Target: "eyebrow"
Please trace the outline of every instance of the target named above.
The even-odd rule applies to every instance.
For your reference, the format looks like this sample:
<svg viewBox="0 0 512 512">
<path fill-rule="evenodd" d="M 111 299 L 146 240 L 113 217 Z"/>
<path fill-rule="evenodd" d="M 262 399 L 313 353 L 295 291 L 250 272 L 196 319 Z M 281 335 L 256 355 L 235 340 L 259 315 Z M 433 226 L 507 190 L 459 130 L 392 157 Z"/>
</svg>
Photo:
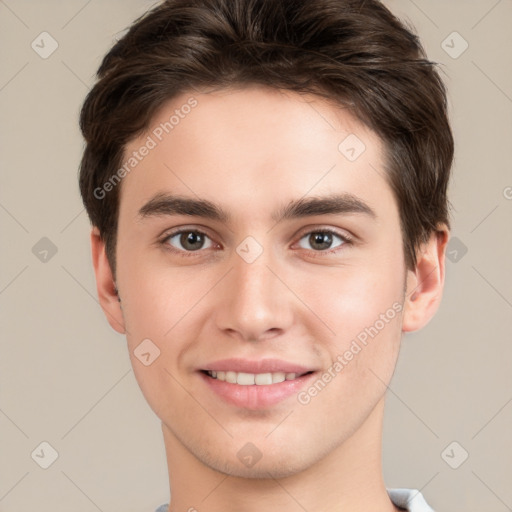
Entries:
<svg viewBox="0 0 512 512">
<path fill-rule="evenodd" d="M 377 218 L 375 211 L 361 199 L 353 194 L 345 192 L 326 196 L 301 198 L 290 202 L 272 214 L 271 219 L 277 223 L 281 221 L 318 215 L 339 214 L 363 214 L 373 219 Z M 158 193 L 139 209 L 138 216 L 141 219 L 164 216 L 181 215 L 196 216 L 225 223 L 229 222 L 231 218 L 230 214 L 218 205 L 208 200 L 175 195 L 164 193 Z"/>
</svg>

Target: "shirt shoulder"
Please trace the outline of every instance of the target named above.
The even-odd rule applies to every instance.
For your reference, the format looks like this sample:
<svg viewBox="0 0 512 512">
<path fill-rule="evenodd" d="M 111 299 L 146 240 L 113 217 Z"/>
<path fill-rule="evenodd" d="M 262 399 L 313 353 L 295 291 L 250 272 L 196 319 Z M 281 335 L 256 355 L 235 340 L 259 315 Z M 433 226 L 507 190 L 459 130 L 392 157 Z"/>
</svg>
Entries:
<svg viewBox="0 0 512 512">
<path fill-rule="evenodd" d="M 394 488 L 390 489 L 387 489 L 388 494 L 392 502 L 397 506 L 402 508 L 408 512 L 434 512 L 434 510 L 428 505 L 420 491 L 415 489 Z M 169 504 L 163 504 L 154 511 L 157 512 L 167 512 Z"/>
<path fill-rule="evenodd" d="M 392 488 L 387 490 L 388 494 L 392 502 L 397 506 L 402 508 L 408 512 L 434 512 L 434 510 L 428 505 L 420 491 L 416 489 Z M 156 511 L 159 512 L 165 512 L 163 511 Z"/>
</svg>

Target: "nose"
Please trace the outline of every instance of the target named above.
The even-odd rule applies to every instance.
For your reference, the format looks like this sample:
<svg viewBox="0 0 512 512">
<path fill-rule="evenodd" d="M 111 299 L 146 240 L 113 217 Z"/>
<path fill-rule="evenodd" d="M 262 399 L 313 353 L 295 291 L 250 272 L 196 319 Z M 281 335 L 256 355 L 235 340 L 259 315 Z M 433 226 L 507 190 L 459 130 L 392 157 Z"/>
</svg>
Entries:
<svg viewBox="0 0 512 512">
<path fill-rule="evenodd" d="M 293 294 L 286 286 L 286 280 L 279 273 L 276 262 L 272 257 L 269 250 L 265 250 L 255 261 L 249 262 L 237 253 L 233 254 L 231 270 L 223 281 L 219 294 L 216 312 L 217 326 L 224 332 L 241 340 L 256 341 L 273 338 L 285 332 L 291 325 L 293 318 Z"/>
</svg>

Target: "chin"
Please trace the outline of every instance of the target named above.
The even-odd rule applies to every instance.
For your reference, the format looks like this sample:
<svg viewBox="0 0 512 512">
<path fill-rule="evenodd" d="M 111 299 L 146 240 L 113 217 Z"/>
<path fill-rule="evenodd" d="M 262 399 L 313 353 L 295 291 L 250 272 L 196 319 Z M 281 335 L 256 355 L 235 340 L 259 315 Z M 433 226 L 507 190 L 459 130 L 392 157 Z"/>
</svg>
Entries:
<svg viewBox="0 0 512 512">
<path fill-rule="evenodd" d="M 212 460 L 207 463 L 214 470 L 232 477 L 251 479 L 267 479 L 272 478 L 278 479 L 290 477 L 307 469 L 307 465 L 303 465 L 297 462 L 293 462 L 287 461 L 285 464 L 282 459 L 278 460 L 268 460 L 264 461 L 262 457 L 253 467 L 245 467 L 238 461 L 215 461 L 212 465 Z M 275 456 L 273 459 L 277 459 Z"/>
<path fill-rule="evenodd" d="M 196 452 L 196 458 L 205 465 L 216 471 L 230 476 L 251 479 L 257 479 L 284 478 L 293 476 L 306 470 L 320 460 L 324 454 L 319 451 L 306 451 L 304 443 L 299 443 L 285 446 L 283 442 L 278 446 L 271 446 L 261 447 L 261 451 L 250 442 L 239 448 L 231 447 L 226 450 L 213 450 Z"/>
</svg>

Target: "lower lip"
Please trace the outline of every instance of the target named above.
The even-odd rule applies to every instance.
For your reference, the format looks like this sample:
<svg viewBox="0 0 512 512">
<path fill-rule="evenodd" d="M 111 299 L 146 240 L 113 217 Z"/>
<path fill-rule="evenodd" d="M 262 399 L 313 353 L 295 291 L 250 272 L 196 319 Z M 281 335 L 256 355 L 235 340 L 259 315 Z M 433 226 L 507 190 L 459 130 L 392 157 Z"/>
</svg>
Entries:
<svg viewBox="0 0 512 512">
<path fill-rule="evenodd" d="M 280 383 L 268 385 L 240 385 L 231 383 L 213 378 L 202 372 L 198 372 L 208 387 L 224 400 L 229 403 L 238 407 L 249 409 L 260 409 L 274 405 L 298 393 L 300 389 L 306 386 L 315 375 L 315 372 L 300 377 L 293 380 L 286 380 Z"/>
</svg>

